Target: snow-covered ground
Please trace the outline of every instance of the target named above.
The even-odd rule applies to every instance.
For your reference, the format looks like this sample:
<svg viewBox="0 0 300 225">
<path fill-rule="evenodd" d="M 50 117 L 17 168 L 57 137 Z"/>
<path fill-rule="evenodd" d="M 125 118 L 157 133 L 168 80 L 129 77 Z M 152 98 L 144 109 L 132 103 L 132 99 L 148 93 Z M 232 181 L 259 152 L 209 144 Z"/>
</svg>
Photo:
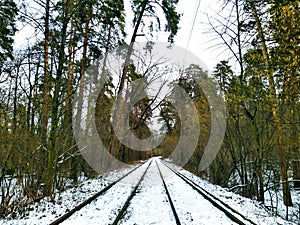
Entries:
<svg viewBox="0 0 300 225">
<path fill-rule="evenodd" d="M 212 184 L 205 180 L 203 180 L 187 171 L 173 165 L 179 172 L 188 177 L 196 183 L 224 202 L 229 205 L 236 210 L 241 213 L 249 219 L 256 223 L 260 225 L 273 225 L 278 224 L 287 225 L 291 224 L 298 225 L 298 223 L 287 221 L 278 216 L 272 215 L 272 213 L 263 206 L 263 205 L 256 201 L 243 197 L 232 192 L 225 188 Z M 295 196 L 294 194 L 293 198 L 294 202 L 298 201 L 300 200 L 300 196 Z M 293 218 L 293 221 L 297 221 L 299 218 Z M 297 210 L 296 203 L 293 210 Z"/>
<path fill-rule="evenodd" d="M 144 225 L 154 224 L 163 225 L 176 224 L 174 217 L 155 162 L 156 160 L 166 181 L 166 183 L 180 220 L 181 224 L 195 225 L 214 224 L 235 224 L 222 213 L 208 202 L 182 180 L 178 177 L 172 174 L 170 170 L 160 162 L 158 158 L 154 158 L 136 194 L 133 198 L 120 224 L 137 225 Z M 119 171 L 114 171 L 98 179 L 94 179 L 86 180 L 76 187 L 71 188 L 63 192 L 55 197 L 54 201 L 47 198 L 42 201 L 27 208 L 27 215 L 22 218 L 0 220 L 0 225 L 32 225 L 49 224 L 65 213 L 115 180 L 132 170 L 136 165 L 130 166 Z M 114 186 L 96 200 L 74 214 L 66 221 L 61 224 L 65 225 L 70 224 L 74 225 L 93 224 L 99 224 L 103 225 L 112 223 L 140 177 L 147 167 L 150 161 L 140 167 L 133 173 Z M 262 225 L 285 224 L 298 224 L 285 221 L 279 217 L 274 216 L 269 213 L 258 203 L 230 192 L 226 189 L 211 184 L 182 169 L 172 165 L 172 166 L 207 190 L 256 223 Z"/>
</svg>

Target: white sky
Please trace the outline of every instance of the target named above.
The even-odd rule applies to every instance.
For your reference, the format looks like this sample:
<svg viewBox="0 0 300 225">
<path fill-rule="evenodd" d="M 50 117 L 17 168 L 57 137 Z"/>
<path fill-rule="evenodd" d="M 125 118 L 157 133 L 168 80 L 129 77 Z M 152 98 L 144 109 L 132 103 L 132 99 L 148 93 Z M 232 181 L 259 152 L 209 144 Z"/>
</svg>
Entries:
<svg viewBox="0 0 300 225">
<path fill-rule="evenodd" d="M 211 37 L 207 34 L 203 33 L 208 29 L 202 22 L 206 22 L 207 18 L 204 13 L 208 7 L 214 9 L 218 8 L 218 0 L 188 0 L 189 3 L 187 5 L 187 0 L 179 0 L 178 10 L 183 12 L 183 15 L 181 19 L 180 26 L 181 28 L 175 40 L 175 44 L 188 49 L 190 51 L 195 54 L 207 65 L 210 70 L 213 70 L 214 66 L 222 59 L 218 52 L 207 49 L 214 45 L 211 41 Z M 190 41 L 188 46 L 188 40 L 190 35 L 193 18 L 195 14 L 198 1 L 200 1 L 200 6 Z"/>
<path fill-rule="evenodd" d="M 212 39 L 208 34 L 204 34 L 204 31 L 208 29 L 203 23 L 207 22 L 207 18 L 205 14 L 206 10 L 210 8 L 217 10 L 221 4 L 219 0 L 183 0 L 179 0 L 177 11 L 183 14 L 180 21 L 180 29 L 174 40 L 176 45 L 185 48 L 193 53 L 198 56 L 211 71 L 218 62 L 226 58 L 226 56 L 220 55 L 221 49 L 219 52 L 215 50 L 211 50 L 207 48 L 214 46 Z M 129 42 L 132 34 L 132 16 L 129 0 L 125 0 L 126 16 L 126 27 L 127 37 L 126 41 Z M 192 25 L 196 11 L 197 5 L 199 1 L 200 1 L 200 6 L 195 23 L 189 45 L 188 42 L 191 31 Z M 153 41 L 167 41 L 167 36 L 163 34 L 160 34 L 154 37 Z M 137 37 L 137 41 L 144 41 L 145 39 L 141 37 Z"/>
</svg>

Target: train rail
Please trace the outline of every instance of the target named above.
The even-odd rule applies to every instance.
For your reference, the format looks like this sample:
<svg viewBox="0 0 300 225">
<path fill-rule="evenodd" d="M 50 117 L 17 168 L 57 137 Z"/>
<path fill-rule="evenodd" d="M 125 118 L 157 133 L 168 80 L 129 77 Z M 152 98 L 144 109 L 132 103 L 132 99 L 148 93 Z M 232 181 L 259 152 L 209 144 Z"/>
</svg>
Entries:
<svg viewBox="0 0 300 225">
<path fill-rule="evenodd" d="M 162 181 L 163 183 L 164 188 L 168 197 L 168 198 L 172 211 L 173 214 L 177 225 L 180 225 L 181 223 L 180 221 L 177 213 L 173 202 L 168 189 L 164 179 L 162 173 L 158 164 L 157 161 L 155 161 Z"/>
<path fill-rule="evenodd" d="M 214 206 L 221 211 L 229 218 L 234 222 L 240 225 L 245 225 L 247 224 L 258 225 L 255 223 L 251 220 L 247 218 L 242 214 L 237 211 L 230 206 L 229 205 L 210 193 L 193 181 L 184 175 L 180 173 L 173 168 L 171 167 L 161 160 L 161 163 L 167 167 L 170 170 L 184 181 L 191 187 L 196 191 Z"/>
<path fill-rule="evenodd" d="M 68 212 L 63 215 L 57 219 L 53 222 L 48 225 L 56 225 L 60 224 L 72 216 L 73 214 L 89 204 L 94 201 L 110 189 L 115 185 L 126 177 L 127 177 L 143 165 L 149 161 L 145 161 L 138 166 L 113 182 L 98 192 L 81 203 Z M 152 161 L 151 161 L 148 166 L 146 170 L 148 169 Z"/>
<path fill-rule="evenodd" d="M 128 198 L 127 199 L 121 210 L 119 212 L 117 216 L 112 224 L 113 225 L 117 225 L 118 223 L 123 217 L 130 203 L 130 202 L 135 195 L 137 190 L 138 189 L 146 174 L 152 162 L 152 160 L 151 160 L 146 169 L 139 180 L 135 187 Z"/>
</svg>

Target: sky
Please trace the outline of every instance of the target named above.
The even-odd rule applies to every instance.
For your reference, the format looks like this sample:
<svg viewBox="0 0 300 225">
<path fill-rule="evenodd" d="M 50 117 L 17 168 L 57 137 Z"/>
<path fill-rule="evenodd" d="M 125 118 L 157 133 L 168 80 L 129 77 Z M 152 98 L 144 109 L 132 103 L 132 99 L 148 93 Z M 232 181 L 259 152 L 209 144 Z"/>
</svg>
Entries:
<svg viewBox="0 0 300 225">
<path fill-rule="evenodd" d="M 190 51 L 195 54 L 207 65 L 210 70 L 213 70 L 214 66 L 222 59 L 218 51 L 214 51 L 209 48 L 215 44 L 211 41 L 212 37 L 208 34 L 204 34 L 208 27 L 203 23 L 207 22 L 207 17 L 205 13 L 207 9 L 211 8 L 215 9 L 219 7 L 218 6 L 217 0 L 190 0 L 189 1 L 188 5 L 186 0 L 179 0 L 178 10 L 183 12 L 180 24 L 180 31 L 175 39 L 175 43 L 180 46 L 186 48 Z M 197 4 L 200 1 L 200 5 L 191 36 L 189 43 L 189 39 L 190 33 L 195 14 L 196 14 Z"/>
<path fill-rule="evenodd" d="M 220 55 L 220 51 L 208 49 L 213 46 L 212 37 L 208 34 L 203 34 L 207 30 L 207 26 L 203 23 L 207 22 L 207 17 L 205 13 L 210 8 L 217 10 L 220 4 L 218 0 L 179 0 L 177 11 L 182 14 L 179 25 L 180 29 L 177 34 L 174 40 L 176 45 L 185 48 L 193 53 L 199 57 L 204 63 L 211 72 L 215 66 L 219 61 L 223 60 L 226 56 Z M 127 36 L 126 40 L 128 44 L 129 43 L 133 30 L 132 25 L 132 21 L 133 15 L 131 11 L 130 4 L 130 0 L 125 0 L 126 18 L 126 30 Z M 153 36 L 153 41 L 167 41 L 167 35 L 162 32 Z M 192 26 L 197 9 L 198 3 L 200 1 L 200 6 L 198 10 L 197 16 L 192 31 Z M 142 37 L 138 37 L 136 41 L 142 41 L 149 40 L 149 34 L 146 39 Z"/>
</svg>

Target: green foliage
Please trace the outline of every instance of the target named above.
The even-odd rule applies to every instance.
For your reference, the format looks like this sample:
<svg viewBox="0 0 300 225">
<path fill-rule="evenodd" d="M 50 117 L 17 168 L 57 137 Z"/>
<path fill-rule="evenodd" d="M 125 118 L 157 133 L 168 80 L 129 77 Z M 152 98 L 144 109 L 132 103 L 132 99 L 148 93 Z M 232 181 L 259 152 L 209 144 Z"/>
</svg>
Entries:
<svg viewBox="0 0 300 225">
<path fill-rule="evenodd" d="M 0 2 L 0 63 L 3 61 L 7 60 L 8 58 L 13 59 L 13 41 L 14 43 L 13 37 L 16 31 L 17 31 L 15 22 L 18 11 L 17 7 L 13 0 L 4 0 Z"/>
<path fill-rule="evenodd" d="M 198 173 L 198 167 L 208 140 L 211 124 L 210 107 L 202 87 L 208 88 L 213 83 L 211 78 L 208 75 L 199 65 L 191 64 L 178 79 L 173 82 L 176 85 L 180 86 L 191 99 L 197 111 L 197 116 L 185 118 L 186 125 L 192 127 L 195 122 L 199 123 L 201 132 L 198 137 L 197 135 L 198 141 L 196 148 L 192 157 L 186 167 L 194 172 Z M 167 135 L 164 141 L 160 146 L 163 151 L 163 156 L 166 157 L 176 148 L 178 141 L 184 134 L 181 129 L 181 123 L 180 112 L 176 110 L 171 101 L 165 101 L 161 104 L 160 117 L 161 117 L 160 121 L 164 121 L 165 126 L 161 128 L 166 132 Z M 180 103 L 181 96 L 176 96 L 177 104 L 181 104 L 183 111 L 184 109 L 184 103 Z M 176 155 L 177 158 L 180 162 L 182 155 Z M 201 79 L 201 86 L 197 83 Z"/>
<path fill-rule="evenodd" d="M 214 71 L 213 70 L 213 75 L 216 81 L 219 85 L 221 90 L 223 93 L 227 93 L 228 91 L 228 87 L 230 82 L 230 78 L 231 80 L 233 76 L 233 72 L 227 61 L 223 60 L 217 64 Z"/>
<path fill-rule="evenodd" d="M 160 31 L 162 27 L 161 23 L 161 19 L 158 14 L 158 9 L 162 10 L 165 17 L 166 22 L 164 25 L 164 31 L 169 33 L 168 40 L 170 43 L 174 43 L 174 38 L 176 35 L 179 29 L 180 14 L 176 11 L 176 7 L 178 3 L 178 0 L 162 0 L 158 1 L 140 0 L 133 0 L 132 3 L 132 9 L 135 13 L 134 19 L 133 23 L 135 24 L 137 22 L 139 15 L 140 14 L 144 4 L 146 4 L 146 9 L 147 17 L 154 19 L 150 21 L 149 22 L 148 29 L 151 36 L 153 36 L 153 34 L 152 33 L 156 31 Z M 144 24 L 145 26 L 145 22 L 143 22 Z"/>
<path fill-rule="evenodd" d="M 178 121 L 178 116 L 176 112 L 175 107 L 169 102 L 165 100 L 161 103 L 160 117 L 162 118 L 159 118 L 159 122 L 163 122 L 165 124 L 161 129 L 161 131 L 167 131 L 167 134 L 171 134 L 171 133 L 175 128 L 175 123 L 177 119 Z"/>
<path fill-rule="evenodd" d="M 162 0 L 162 7 L 166 17 L 167 23 L 165 26 L 165 31 L 171 32 L 170 33 L 168 40 L 172 43 L 173 43 L 175 35 L 177 34 L 179 28 L 178 23 L 179 25 L 180 16 L 175 10 L 178 0 Z"/>
</svg>

